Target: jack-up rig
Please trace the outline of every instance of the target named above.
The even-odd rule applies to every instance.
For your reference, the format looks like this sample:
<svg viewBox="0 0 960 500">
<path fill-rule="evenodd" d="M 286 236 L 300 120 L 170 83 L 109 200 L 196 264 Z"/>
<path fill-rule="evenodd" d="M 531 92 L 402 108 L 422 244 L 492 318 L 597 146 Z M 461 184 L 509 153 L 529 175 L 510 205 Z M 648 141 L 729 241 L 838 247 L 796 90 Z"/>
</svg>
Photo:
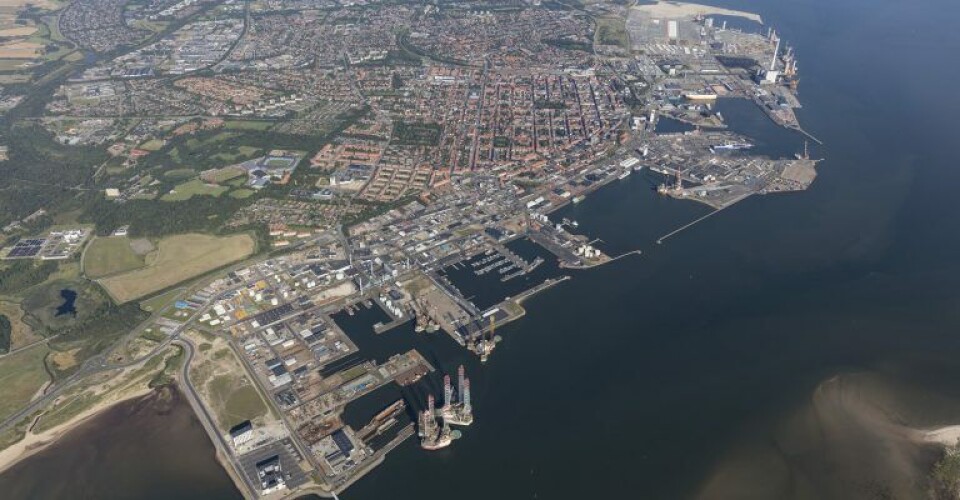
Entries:
<svg viewBox="0 0 960 500">
<path fill-rule="evenodd" d="M 475 337 L 475 341 L 473 347 L 473 351 L 479 355 L 481 362 L 486 362 L 489 356 L 493 351 L 499 339 L 495 336 L 496 330 L 496 321 L 495 317 L 492 313 L 489 317 L 489 330 L 487 331 L 481 327 Z"/>
<path fill-rule="evenodd" d="M 470 384 L 465 375 L 465 368 L 461 365 L 458 370 L 458 381 L 457 398 L 455 398 L 450 376 L 446 375 L 444 379 L 444 402 L 442 408 L 436 409 L 434 396 L 429 394 L 427 409 L 420 413 L 418 434 L 421 439 L 421 448 L 428 450 L 434 450 L 443 448 L 450 445 L 452 441 L 460 437 L 460 432 L 456 430 L 451 430 L 450 425 L 467 426 L 473 423 L 472 407 L 470 401 Z"/>
</svg>

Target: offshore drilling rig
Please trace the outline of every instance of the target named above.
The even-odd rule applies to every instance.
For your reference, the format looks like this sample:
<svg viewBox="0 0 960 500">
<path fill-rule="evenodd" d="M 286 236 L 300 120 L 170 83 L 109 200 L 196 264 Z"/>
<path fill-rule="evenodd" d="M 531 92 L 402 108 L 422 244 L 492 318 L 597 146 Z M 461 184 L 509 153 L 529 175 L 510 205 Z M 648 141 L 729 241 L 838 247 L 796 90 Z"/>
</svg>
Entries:
<svg viewBox="0 0 960 500">
<path fill-rule="evenodd" d="M 473 423 L 472 407 L 470 400 L 470 381 L 466 378 L 464 366 L 462 364 L 458 370 L 458 382 L 456 398 L 449 374 L 444 376 L 444 395 L 443 406 L 438 410 L 435 405 L 435 399 L 433 395 L 429 394 L 427 409 L 420 413 L 418 427 L 418 434 L 421 439 L 421 448 L 429 450 L 440 449 L 450 445 L 453 440 L 460 437 L 459 431 L 451 430 L 450 425 L 467 426 Z"/>
</svg>

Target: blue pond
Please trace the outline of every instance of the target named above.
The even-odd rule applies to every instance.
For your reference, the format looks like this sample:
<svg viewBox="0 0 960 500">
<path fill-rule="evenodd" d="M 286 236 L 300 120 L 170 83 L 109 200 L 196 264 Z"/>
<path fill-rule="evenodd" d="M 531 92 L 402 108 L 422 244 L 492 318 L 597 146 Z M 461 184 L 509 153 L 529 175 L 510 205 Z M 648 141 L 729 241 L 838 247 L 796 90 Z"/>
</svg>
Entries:
<svg viewBox="0 0 960 500">
<path fill-rule="evenodd" d="M 57 311 L 56 316 L 66 315 L 64 314 L 76 315 L 75 301 L 77 297 L 77 292 L 69 289 L 62 289 L 59 294 L 63 300 L 63 303 L 57 307 Z"/>
</svg>

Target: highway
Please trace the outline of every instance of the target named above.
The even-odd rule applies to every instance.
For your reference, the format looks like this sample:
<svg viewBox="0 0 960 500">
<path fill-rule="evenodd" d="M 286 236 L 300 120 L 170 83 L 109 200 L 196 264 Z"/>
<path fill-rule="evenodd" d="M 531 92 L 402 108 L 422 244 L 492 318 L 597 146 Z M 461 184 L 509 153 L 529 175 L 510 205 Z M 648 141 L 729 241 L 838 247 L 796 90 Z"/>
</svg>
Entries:
<svg viewBox="0 0 960 500">
<path fill-rule="evenodd" d="M 0 432 L 28 417 L 45 407 L 66 390 L 87 377 L 103 372 L 122 369 L 142 364 L 166 349 L 193 320 L 208 309 L 211 302 L 216 298 L 211 298 L 182 324 L 173 331 L 169 337 L 150 351 L 146 356 L 120 364 L 110 364 L 107 359 L 109 352 L 100 353 L 86 360 L 78 371 L 50 388 L 43 396 L 32 401 L 26 406 L 0 423 Z M 158 311 L 132 331 L 126 338 L 131 338 L 141 333 L 162 311 Z"/>
</svg>

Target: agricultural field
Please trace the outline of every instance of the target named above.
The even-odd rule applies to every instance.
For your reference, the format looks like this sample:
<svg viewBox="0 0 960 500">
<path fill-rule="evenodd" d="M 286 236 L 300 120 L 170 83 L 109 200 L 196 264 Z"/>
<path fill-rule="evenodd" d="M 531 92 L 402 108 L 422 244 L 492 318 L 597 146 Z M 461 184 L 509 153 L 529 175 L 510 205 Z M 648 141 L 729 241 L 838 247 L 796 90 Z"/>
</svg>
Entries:
<svg viewBox="0 0 960 500">
<path fill-rule="evenodd" d="M 113 236 L 94 239 L 83 254 L 83 269 L 86 276 L 91 279 L 96 279 L 141 268 L 145 265 L 145 258 L 146 252 L 138 252 L 129 238 L 121 236 Z M 139 250 L 144 250 L 143 245 L 137 245 Z M 152 244 L 146 251 L 152 250 Z"/>
<path fill-rule="evenodd" d="M 3 396 L 0 400 L 0 420 L 8 417 L 31 400 L 34 395 L 50 380 L 44 366 L 44 359 L 51 350 L 45 345 L 39 344 L 24 350 L 0 358 L 0 387 L 3 387 Z"/>
<path fill-rule="evenodd" d="M 220 185 L 208 184 L 199 179 L 194 179 L 184 183 L 176 185 L 171 191 L 163 195 L 160 199 L 167 202 L 184 201 L 196 196 L 209 196 L 218 197 L 229 189 Z"/>
<path fill-rule="evenodd" d="M 100 282 L 118 303 L 123 303 L 149 295 L 223 266 L 244 259 L 255 252 L 255 240 L 248 234 L 243 234 L 221 237 L 199 234 L 184 234 L 163 238 L 158 244 L 158 250 L 150 254 L 146 260 L 146 267 L 104 279 Z"/>
</svg>

